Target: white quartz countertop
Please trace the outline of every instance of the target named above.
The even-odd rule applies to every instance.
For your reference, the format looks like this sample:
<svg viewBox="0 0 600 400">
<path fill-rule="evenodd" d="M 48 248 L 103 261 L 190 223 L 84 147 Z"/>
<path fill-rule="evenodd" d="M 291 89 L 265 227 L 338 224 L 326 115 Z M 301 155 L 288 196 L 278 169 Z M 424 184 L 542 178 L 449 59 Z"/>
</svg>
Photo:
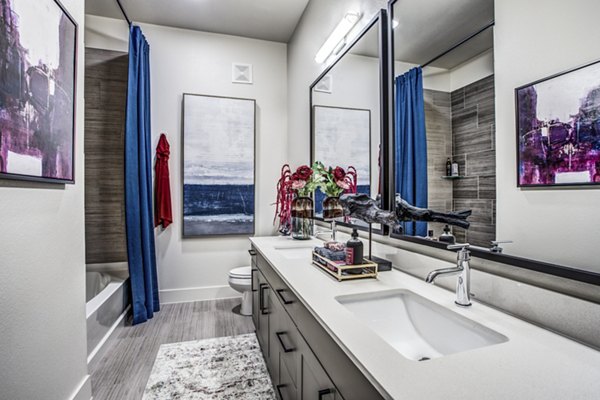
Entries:
<svg viewBox="0 0 600 400">
<path fill-rule="evenodd" d="M 392 399 L 545 399 L 600 399 L 600 352 L 474 301 L 472 308 L 461 308 L 454 305 L 455 294 L 429 284 L 397 270 L 379 273 L 380 278 L 339 282 L 311 264 L 311 250 L 306 248 L 306 256 L 287 257 L 278 248 L 322 245 L 321 240 L 297 241 L 284 237 L 256 237 L 250 239 L 256 248 L 294 292 L 302 302 L 383 395 Z M 338 296 L 405 288 L 506 336 L 507 342 L 421 362 L 407 359 L 377 335 L 334 298 Z"/>
</svg>

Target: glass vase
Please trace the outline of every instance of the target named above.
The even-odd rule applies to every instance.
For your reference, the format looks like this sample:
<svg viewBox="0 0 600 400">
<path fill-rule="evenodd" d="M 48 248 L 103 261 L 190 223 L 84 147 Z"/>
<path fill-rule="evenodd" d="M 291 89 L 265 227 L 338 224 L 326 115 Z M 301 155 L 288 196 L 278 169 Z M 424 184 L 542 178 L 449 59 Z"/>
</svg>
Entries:
<svg viewBox="0 0 600 400">
<path fill-rule="evenodd" d="M 326 221 L 331 221 L 343 217 L 344 210 L 341 204 L 339 196 L 334 197 L 332 196 L 330 197 L 326 197 L 323 201 L 323 219 Z"/>
<path fill-rule="evenodd" d="M 312 222 L 314 208 L 313 201 L 310 197 L 298 197 L 293 200 L 291 209 L 292 225 L 292 235 L 293 239 L 302 240 L 306 240 L 310 239 L 313 233 L 313 220 Z"/>
</svg>

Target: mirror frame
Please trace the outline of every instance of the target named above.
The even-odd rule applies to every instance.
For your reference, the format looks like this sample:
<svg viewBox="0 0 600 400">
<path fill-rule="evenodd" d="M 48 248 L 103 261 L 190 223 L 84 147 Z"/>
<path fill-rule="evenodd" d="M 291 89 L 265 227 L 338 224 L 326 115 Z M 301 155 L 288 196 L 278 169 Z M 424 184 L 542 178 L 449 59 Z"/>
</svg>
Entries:
<svg viewBox="0 0 600 400">
<path fill-rule="evenodd" d="M 546 274 L 594 285 L 600 286 L 600 273 L 579 269 L 572 267 L 501 253 L 497 253 L 473 248 L 470 252 L 474 257 L 517 267 Z M 394 54 L 393 7 L 399 0 L 389 0 L 387 5 L 388 25 L 388 68 L 389 76 L 387 80 L 389 85 L 386 90 L 389 96 L 388 101 L 388 116 L 389 126 L 388 131 L 390 136 L 386 142 L 389 146 L 388 157 L 389 164 L 388 181 L 390 186 L 386 189 L 390 197 L 387 202 L 395 209 L 395 161 L 394 146 L 395 138 L 394 101 L 394 90 L 393 86 L 395 71 Z M 394 234 L 390 229 L 390 238 L 454 252 L 448 249 L 445 244 L 423 238 Z M 491 21 L 490 26 L 494 28 L 494 21 Z"/>
<path fill-rule="evenodd" d="M 333 68 L 360 40 L 370 29 L 379 23 L 379 70 L 380 110 L 379 114 L 380 122 L 380 173 L 379 180 L 381 191 L 380 196 L 382 209 L 389 209 L 390 205 L 390 152 L 385 150 L 390 148 L 389 143 L 390 135 L 388 130 L 390 126 L 389 121 L 389 116 L 390 107 L 389 102 L 390 96 L 389 89 L 392 85 L 388 82 L 391 75 L 389 68 L 389 26 L 387 9 L 381 9 L 360 32 L 333 61 L 316 79 L 309 87 L 310 125 L 310 164 L 315 163 L 315 144 L 314 117 L 313 90 L 320 80 L 328 74 Z M 352 227 L 364 231 L 369 231 L 367 227 L 359 226 L 349 223 L 337 222 L 338 226 Z M 377 229 L 372 229 L 372 232 L 381 235 L 387 235 L 390 229 L 383 225 Z M 314 220 L 324 222 L 323 218 L 314 216 Z M 371 161 L 370 170 L 372 175 L 373 170 Z M 371 160 L 371 147 L 368 154 Z M 372 143 L 371 136 L 368 141 Z M 371 118 L 376 117 L 371 113 Z"/>
</svg>

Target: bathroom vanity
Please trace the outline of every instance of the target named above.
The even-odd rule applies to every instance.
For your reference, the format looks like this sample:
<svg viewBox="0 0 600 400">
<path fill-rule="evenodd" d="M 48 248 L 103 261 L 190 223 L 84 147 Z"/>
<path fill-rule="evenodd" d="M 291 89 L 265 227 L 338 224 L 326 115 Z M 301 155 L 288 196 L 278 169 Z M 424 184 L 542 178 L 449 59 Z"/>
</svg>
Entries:
<svg viewBox="0 0 600 400">
<path fill-rule="evenodd" d="M 311 264 L 311 248 L 323 242 L 315 240 L 301 242 L 282 237 L 258 237 L 250 239 L 255 253 L 252 264 L 253 318 L 263 353 L 279 399 L 361 400 L 370 399 L 592 399 L 600 394 L 600 352 L 474 301 L 472 307 L 460 308 L 454 304 L 455 294 L 396 270 L 380 273 L 378 279 L 338 282 Z"/>
</svg>

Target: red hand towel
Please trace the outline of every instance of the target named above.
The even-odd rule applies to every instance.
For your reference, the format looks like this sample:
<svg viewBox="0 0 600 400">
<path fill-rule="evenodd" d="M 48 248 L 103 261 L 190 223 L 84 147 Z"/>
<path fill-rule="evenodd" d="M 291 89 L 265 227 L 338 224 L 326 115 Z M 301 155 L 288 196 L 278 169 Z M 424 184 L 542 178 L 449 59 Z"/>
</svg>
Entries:
<svg viewBox="0 0 600 400">
<path fill-rule="evenodd" d="M 172 213 L 170 187 L 169 170 L 168 163 L 170 152 L 170 146 L 164 133 L 160 137 L 156 152 L 155 177 L 155 227 L 156 227 L 162 224 L 163 229 L 165 228 L 173 222 Z"/>
</svg>

